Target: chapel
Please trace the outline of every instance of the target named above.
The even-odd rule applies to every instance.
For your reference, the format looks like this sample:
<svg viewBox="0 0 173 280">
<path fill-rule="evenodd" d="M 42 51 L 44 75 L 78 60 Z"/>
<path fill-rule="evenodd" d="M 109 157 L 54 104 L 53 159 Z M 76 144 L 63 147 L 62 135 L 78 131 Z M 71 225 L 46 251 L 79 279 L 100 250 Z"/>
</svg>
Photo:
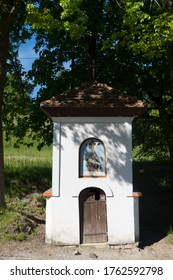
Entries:
<svg viewBox="0 0 173 280">
<path fill-rule="evenodd" d="M 46 198 L 46 242 L 51 244 L 66 245 L 74 245 L 96 243 L 105 243 L 110 245 L 119 244 L 135 243 L 139 241 L 139 198 L 142 194 L 133 190 L 132 162 L 132 123 L 134 118 L 138 117 L 146 111 L 147 107 L 144 102 L 126 94 L 105 84 L 97 83 L 84 84 L 79 87 L 69 91 L 64 92 L 45 101 L 40 104 L 40 108 L 53 122 L 53 148 L 52 171 L 52 188 L 43 194 Z"/>
</svg>

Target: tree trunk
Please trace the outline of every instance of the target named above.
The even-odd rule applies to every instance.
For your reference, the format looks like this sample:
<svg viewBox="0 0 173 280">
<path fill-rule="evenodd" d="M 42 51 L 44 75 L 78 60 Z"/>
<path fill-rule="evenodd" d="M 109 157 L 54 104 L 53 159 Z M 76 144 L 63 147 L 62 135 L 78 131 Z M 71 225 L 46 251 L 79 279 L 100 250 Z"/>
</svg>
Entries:
<svg viewBox="0 0 173 280">
<path fill-rule="evenodd" d="M 173 142 L 171 146 L 170 144 L 168 148 L 169 150 L 169 152 L 170 162 L 173 163 Z"/>
<path fill-rule="evenodd" d="M 75 86 L 74 79 L 74 75 L 75 61 L 75 54 L 73 50 L 71 52 L 71 90 L 73 90 Z"/>
<path fill-rule="evenodd" d="M 96 48 L 96 38 L 93 36 L 89 36 L 87 39 L 87 48 L 88 46 L 87 53 L 87 81 L 91 83 L 93 83 L 95 80 L 95 64 Z"/>
<path fill-rule="evenodd" d="M 170 160 L 171 163 L 173 163 L 173 118 L 172 120 L 173 114 L 173 41 L 171 41 L 167 43 L 167 55 L 169 67 L 170 75 L 171 86 L 170 90 L 171 94 L 171 99 L 170 103 L 169 110 L 167 110 L 167 114 L 169 115 L 168 121 L 166 125 L 166 126 L 168 130 L 168 135 L 167 133 L 168 139 L 168 145 Z"/>
<path fill-rule="evenodd" d="M 4 161 L 3 142 L 3 126 L 2 122 L 3 117 L 2 115 L 3 107 L 3 103 L 4 89 L 5 83 L 6 69 L 7 49 L 8 49 L 4 31 L 5 31 L 5 26 L 4 28 L 5 22 L 5 18 L 4 14 L 2 14 L 0 20 L 0 207 L 4 207 L 3 208 L 6 206 L 5 201 L 5 193 L 4 166 Z"/>
<path fill-rule="evenodd" d="M 4 208 L 6 207 L 5 198 L 5 192 L 4 175 L 4 160 L 3 143 L 3 137 L 2 120 L 2 100 L 1 89 L 0 92 L 0 207 Z M 0 80 L 0 85 L 1 83 L 1 78 Z"/>
<path fill-rule="evenodd" d="M 9 42 L 10 32 L 12 27 L 13 21 L 14 16 L 16 12 L 16 8 L 18 7 L 21 2 L 20 0 L 13 1 L 7 0 L 3 0 L 1 1 L 0 14 L 0 207 L 4 207 L 6 206 L 5 201 L 5 194 L 4 165 L 4 161 L 3 140 L 3 127 L 2 122 L 3 108 L 3 104 L 4 90 L 6 74 L 6 64 L 9 48 Z"/>
<path fill-rule="evenodd" d="M 0 206 L 1 208 L 5 208 L 6 207 L 5 200 L 5 192 L 4 175 L 4 158 L 3 143 L 3 139 L 2 122 L 2 106 L 0 106 L 1 107 L 0 110 L 0 117 L 1 115 L 0 120 Z"/>
<path fill-rule="evenodd" d="M 3 142 L 3 127 L 2 122 L 3 116 L 2 116 L 3 98 L 5 82 L 5 76 L 6 72 L 5 67 L 6 62 L 4 52 L 4 46 L 2 43 L 0 46 L 0 207 L 4 207 L 3 208 L 6 206 L 5 201 L 5 196 L 4 171 L 4 161 Z M 0 35 L 0 42 L 2 42 L 1 36 L 2 32 Z"/>
<path fill-rule="evenodd" d="M 173 100 L 173 41 L 171 41 L 167 43 L 167 55 L 169 67 L 170 73 L 171 89 L 171 95 Z"/>
</svg>

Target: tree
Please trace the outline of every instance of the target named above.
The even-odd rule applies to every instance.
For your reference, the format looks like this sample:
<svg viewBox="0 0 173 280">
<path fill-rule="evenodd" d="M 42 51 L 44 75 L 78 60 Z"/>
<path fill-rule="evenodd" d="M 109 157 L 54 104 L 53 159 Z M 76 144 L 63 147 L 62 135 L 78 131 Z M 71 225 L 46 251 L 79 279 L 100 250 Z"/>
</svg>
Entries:
<svg viewBox="0 0 173 280">
<path fill-rule="evenodd" d="M 143 147 L 145 151 L 154 151 L 150 147 L 156 144 L 164 146 L 166 152 L 168 147 L 171 160 L 173 160 L 173 40 L 173 2 L 168 0 L 147 1 L 123 0 L 111 0 L 107 1 L 95 0 L 91 1 L 83 0 L 61 0 L 57 1 L 41 0 L 36 1 L 18 0 L 1 0 L 0 15 L 0 135 L 0 207 L 5 207 L 4 190 L 4 170 L 2 120 L 4 120 L 7 136 L 11 133 L 18 135 L 21 140 L 28 131 L 24 125 L 23 118 L 27 121 L 31 138 L 40 139 L 39 148 L 45 143 L 49 144 L 51 140 L 51 125 L 38 109 L 41 101 L 69 88 L 87 81 L 93 82 L 95 78 L 127 92 L 131 94 L 137 93 L 139 97 L 145 99 L 152 111 L 145 116 L 145 126 L 140 124 L 135 129 L 145 134 L 149 131 L 154 132 L 151 145 L 151 134 L 142 138 L 142 142 L 147 139 Z M 33 4 L 27 4 L 27 21 L 32 27 L 37 36 L 37 41 L 35 49 L 41 56 L 34 62 L 32 71 L 29 72 L 29 76 L 35 84 L 40 84 L 41 88 L 36 97 L 31 100 L 29 96 L 32 89 L 24 80 L 25 74 L 17 58 L 17 50 L 20 42 L 29 36 L 27 28 L 22 28 L 26 17 L 25 6 L 28 2 Z M 20 114 L 14 116 L 12 109 L 13 105 L 12 100 L 19 103 Z M 19 93 L 22 93 L 26 105 L 25 109 L 21 106 Z M 9 119 L 16 118 L 19 127 L 11 126 Z M 64 63 L 71 61 L 71 69 L 65 69 Z M 8 91 L 14 93 L 13 98 L 9 99 Z M 11 68 L 7 68 L 7 59 L 9 59 Z M 141 143 L 139 136 L 136 142 Z M 3 117 L 3 110 L 7 118 Z M 10 75 L 6 76 L 8 71 Z M 5 82 L 6 88 L 4 92 Z"/>
<path fill-rule="evenodd" d="M 115 41 L 111 42 L 107 38 L 112 38 L 122 30 L 123 18 L 122 16 L 124 12 L 117 1 L 104 1 L 96 0 L 88 2 L 84 0 L 74 1 L 63 0 L 50 2 L 45 0 L 36 5 L 30 4 L 27 7 L 28 16 L 27 23 L 30 24 L 36 34 L 36 42 L 35 50 L 39 53 L 39 57 L 33 64 L 33 68 L 30 74 L 34 79 L 35 82 L 42 86 L 38 93 L 36 102 L 41 101 L 59 93 L 64 90 L 71 88 L 69 87 L 77 86 L 84 82 L 98 80 L 119 88 L 128 92 L 134 94 L 135 85 L 138 78 L 139 67 L 135 62 L 135 55 L 133 58 L 127 46 L 121 47 Z M 71 61 L 71 69 L 64 69 L 64 62 Z M 44 132 L 44 137 L 47 135 Z"/>
<path fill-rule="evenodd" d="M 150 107 L 158 110 L 158 121 L 161 137 L 167 145 L 171 161 L 173 161 L 173 82 L 173 5 L 172 1 L 126 1 L 124 8 L 125 10 L 123 24 L 125 33 L 122 36 L 122 45 L 126 44 L 133 54 L 134 55 L 142 55 L 144 73 L 142 87 L 142 93 L 150 103 Z M 148 81 L 150 85 L 148 88 L 146 81 Z M 151 119 L 152 113 L 149 119 Z M 145 60 L 146 64 L 144 64 Z"/>
<path fill-rule="evenodd" d="M 95 21 L 98 20 L 98 15 L 103 14 L 103 10 L 102 7 L 105 1 L 93 1 L 89 6 L 87 1 L 57 1 L 39 1 L 39 5 L 35 6 L 31 3 L 27 7 L 28 14 L 27 23 L 30 24 L 37 35 L 36 39 L 37 41 L 35 49 L 39 54 L 39 58 L 33 64 L 33 68 L 29 75 L 34 78 L 35 83 L 41 85 L 41 90 L 37 93 L 37 97 L 34 102 L 37 109 L 42 99 L 47 99 L 65 90 L 79 85 L 84 82 L 88 81 L 92 82 L 95 78 L 96 58 L 96 43 L 99 39 L 98 30 L 98 26 Z M 39 119 L 39 131 L 43 140 L 42 144 L 51 140 L 49 131 L 50 129 L 50 123 L 46 122 L 45 126 L 42 121 L 46 121 L 46 118 L 42 117 L 39 111 L 37 111 L 37 119 Z M 71 70 L 64 67 L 64 62 L 68 62 L 71 61 Z M 103 19 L 101 15 L 99 18 L 100 26 Z M 33 130 L 35 130 L 34 124 L 31 120 Z M 48 133 L 45 133 L 46 128 Z M 44 127 L 44 134 L 42 131 Z"/>
<path fill-rule="evenodd" d="M 1 2 L 0 19 L 0 117 L 1 115 L 0 124 L 0 207 L 5 207 L 4 184 L 4 165 L 3 144 L 3 140 L 2 119 L 2 112 L 3 100 L 5 83 L 6 75 L 6 64 L 8 55 L 9 47 L 9 42 L 10 32 L 12 28 L 13 24 L 13 22 L 16 12 L 16 10 L 19 6 L 21 1 L 12 1 L 14 2 L 7 0 L 2 0 Z"/>
<path fill-rule="evenodd" d="M 3 107 L 3 127 L 5 139 L 6 141 L 10 140 L 11 136 L 14 136 L 15 141 L 13 146 L 18 147 L 21 143 L 25 144 L 25 137 L 28 133 L 30 120 L 30 113 L 32 105 L 32 100 L 30 96 L 34 87 L 29 83 L 27 79 L 27 75 L 15 54 L 9 56 L 7 68 L 9 73 L 6 75 L 6 82 L 4 90 Z M 29 145 L 28 136 L 27 138 L 27 145 Z"/>
<path fill-rule="evenodd" d="M 1 0 L 0 3 L 0 207 L 6 207 L 5 200 L 5 196 L 4 173 L 4 162 L 3 139 L 3 120 L 7 121 L 4 115 L 4 106 L 5 86 L 7 78 L 7 72 L 10 72 L 9 63 L 7 65 L 7 61 L 13 61 L 13 66 L 18 64 L 16 60 L 15 62 L 16 56 L 16 50 L 19 46 L 19 42 L 23 41 L 30 36 L 28 30 L 24 27 L 24 20 L 26 15 L 25 8 L 27 0 L 26 1 L 18 0 Z M 15 74 L 17 76 L 17 69 L 14 70 Z M 14 82 L 15 78 L 13 77 L 12 81 Z M 21 78 L 18 77 L 18 83 Z M 14 59 L 10 59 L 10 53 L 12 58 Z"/>
<path fill-rule="evenodd" d="M 96 0 L 91 2 L 78 0 L 77 1 L 61 0 L 56 3 L 51 3 L 51 4 L 46 1 L 40 2 L 39 8 L 32 4 L 28 4 L 27 8 L 28 14 L 28 21 L 32 26 L 33 29 L 42 30 L 45 32 L 61 34 L 66 37 L 66 41 L 70 44 L 75 46 L 68 50 L 72 57 L 74 62 L 77 46 L 78 45 L 77 40 L 80 40 L 81 45 L 81 41 L 85 47 L 85 62 L 87 66 L 87 75 L 86 80 L 93 82 L 95 78 L 95 67 L 96 45 L 96 41 L 98 37 L 102 25 L 103 19 L 103 8 L 105 4 L 105 1 L 100 1 Z"/>
<path fill-rule="evenodd" d="M 32 74 L 37 82 L 43 86 L 38 95 L 40 101 L 44 98 L 49 98 L 70 87 L 70 83 L 74 86 L 86 81 L 93 81 L 95 77 L 101 81 L 125 91 L 129 94 L 137 94 L 139 98 L 145 99 L 149 105 L 150 109 L 145 117 L 148 129 L 156 132 L 152 144 L 149 140 L 152 138 L 148 135 L 148 151 L 151 151 L 150 146 L 156 144 L 156 140 L 161 139 L 156 147 L 164 147 L 165 151 L 169 150 L 171 160 L 173 156 L 172 115 L 172 71 L 173 67 L 172 38 L 173 23 L 172 8 L 172 2 L 168 1 L 139 1 L 129 0 L 125 1 L 121 0 L 99 1 L 73 0 L 47 1 L 40 1 L 38 6 L 31 5 L 27 5 L 28 21 L 37 34 L 37 40 L 36 49 L 40 54 L 40 58 L 34 63 Z M 63 68 L 63 63 L 72 60 L 72 68 L 67 70 Z M 154 115 L 151 109 L 158 109 L 158 114 Z M 138 136 L 137 143 L 142 143 Z M 152 149 L 153 154 L 157 149 Z M 141 132 L 145 133 L 145 128 Z M 162 136 L 158 138 L 158 133 Z"/>
</svg>

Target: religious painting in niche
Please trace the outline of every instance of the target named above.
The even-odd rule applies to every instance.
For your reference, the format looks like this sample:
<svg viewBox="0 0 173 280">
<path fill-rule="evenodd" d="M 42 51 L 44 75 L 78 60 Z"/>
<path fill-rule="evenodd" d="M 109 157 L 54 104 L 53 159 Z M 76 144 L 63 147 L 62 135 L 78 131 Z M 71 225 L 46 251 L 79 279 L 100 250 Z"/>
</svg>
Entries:
<svg viewBox="0 0 173 280">
<path fill-rule="evenodd" d="M 106 157 L 105 148 L 103 142 L 98 139 L 94 138 L 91 138 L 87 139 L 81 144 L 80 149 L 80 177 L 87 177 L 87 176 L 91 177 L 106 176 Z"/>
</svg>

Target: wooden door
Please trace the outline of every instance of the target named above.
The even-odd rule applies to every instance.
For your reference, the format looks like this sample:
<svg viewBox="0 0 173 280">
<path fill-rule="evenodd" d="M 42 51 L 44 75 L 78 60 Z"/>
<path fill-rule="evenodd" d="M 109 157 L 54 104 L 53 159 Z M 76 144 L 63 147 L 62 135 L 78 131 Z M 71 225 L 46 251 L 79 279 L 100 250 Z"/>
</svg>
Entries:
<svg viewBox="0 0 173 280">
<path fill-rule="evenodd" d="M 107 224 L 106 203 L 106 198 L 105 194 L 101 189 L 97 188 L 86 188 L 80 195 L 80 217 L 81 239 L 81 243 L 98 243 L 107 242 Z"/>
</svg>

